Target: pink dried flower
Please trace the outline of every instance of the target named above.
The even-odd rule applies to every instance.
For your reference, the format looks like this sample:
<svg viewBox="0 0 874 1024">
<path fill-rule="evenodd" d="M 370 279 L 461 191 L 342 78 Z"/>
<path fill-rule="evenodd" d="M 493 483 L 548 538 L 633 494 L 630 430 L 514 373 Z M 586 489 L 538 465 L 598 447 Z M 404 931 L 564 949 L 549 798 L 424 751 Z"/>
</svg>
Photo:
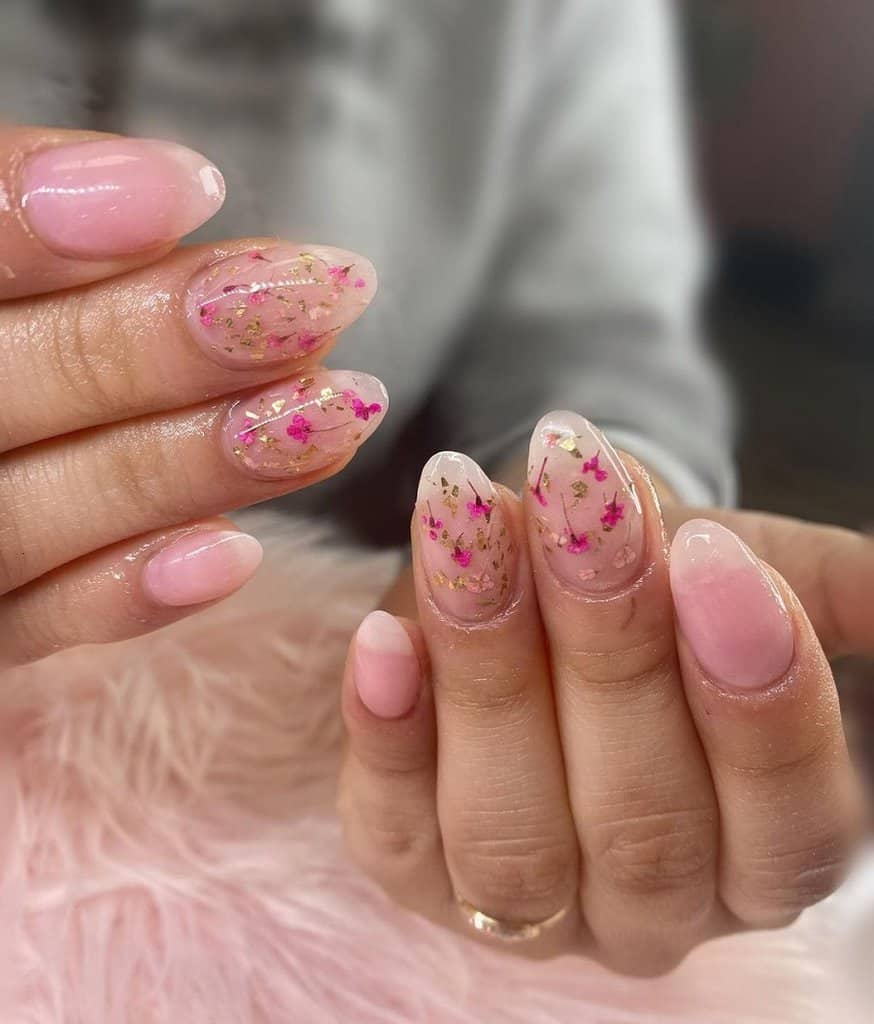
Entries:
<svg viewBox="0 0 874 1024">
<path fill-rule="evenodd" d="M 217 304 L 212 302 L 202 305 L 199 309 L 199 317 L 202 325 L 208 327 L 213 325 L 217 308 Z"/>
<path fill-rule="evenodd" d="M 371 415 L 376 415 L 382 411 L 382 405 L 378 403 L 365 404 L 360 398 L 355 397 L 352 402 L 355 417 L 367 421 Z"/>
<path fill-rule="evenodd" d="M 239 439 L 246 447 L 250 447 L 257 439 L 257 427 L 250 427 L 245 429 L 238 434 Z"/>
<path fill-rule="evenodd" d="M 357 289 L 361 289 L 365 288 L 367 283 L 365 279 L 359 276 L 354 283 L 354 287 Z"/>
<path fill-rule="evenodd" d="M 590 460 L 586 460 L 583 464 L 582 473 L 585 474 L 593 471 L 596 481 L 602 482 L 608 478 L 608 471 L 601 468 L 599 464 L 599 458 L 600 452 L 597 452 Z"/>
<path fill-rule="evenodd" d="M 613 498 L 610 502 L 606 503 L 604 513 L 601 515 L 600 520 L 605 531 L 609 531 L 616 527 L 624 518 L 624 514 L 625 504 L 617 502 L 617 496 L 615 493 Z"/>
<path fill-rule="evenodd" d="M 268 293 L 267 289 L 261 289 L 250 292 L 248 300 L 250 305 L 256 305 L 264 303 L 267 299 Z"/>
<path fill-rule="evenodd" d="M 472 560 L 472 551 L 463 549 L 456 543 L 450 557 L 460 568 L 468 568 Z"/>
<path fill-rule="evenodd" d="M 349 283 L 349 274 L 352 269 L 352 265 L 347 266 L 333 266 L 328 268 L 327 272 L 336 285 L 345 285 Z"/>
<path fill-rule="evenodd" d="M 306 352 L 310 351 L 318 343 L 319 335 L 309 331 L 303 330 L 298 336 L 298 343 L 300 348 Z"/>
<path fill-rule="evenodd" d="M 300 443 L 307 443 L 309 436 L 312 431 L 312 423 L 300 414 L 295 414 L 286 429 L 287 435 Z"/>
</svg>

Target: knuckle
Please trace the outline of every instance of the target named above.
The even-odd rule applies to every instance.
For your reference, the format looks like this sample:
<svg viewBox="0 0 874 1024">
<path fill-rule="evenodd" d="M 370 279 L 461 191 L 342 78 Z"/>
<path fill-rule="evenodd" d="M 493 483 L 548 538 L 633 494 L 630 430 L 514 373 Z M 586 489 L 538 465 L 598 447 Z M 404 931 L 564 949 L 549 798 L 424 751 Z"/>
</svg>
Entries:
<svg viewBox="0 0 874 1024">
<path fill-rule="evenodd" d="M 617 891 L 634 897 L 665 894 L 694 890 L 700 893 L 708 908 L 712 899 L 711 892 L 715 884 L 716 847 L 714 810 L 707 809 L 661 813 L 601 826 L 592 833 L 592 858 L 598 870 Z"/>
<path fill-rule="evenodd" d="M 536 920 L 548 916 L 567 904 L 577 888 L 577 870 L 574 856 L 566 844 L 538 845 L 526 840 L 489 840 L 460 843 L 448 842 L 448 858 L 462 896 L 493 916 Z"/>
<path fill-rule="evenodd" d="M 803 847 L 774 852 L 748 864 L 739 886 L 744 908 L 738 916 L 753 923 L 787 923 L 807 908 L 830 896 L 845 879 L 852 854 L 853 840 L 847 829 L 847 834 L 839 834 L 808 844 Z"/>
<path fill-rule="evenodd" d="M 143 523 L 171 524 L 188 518 L 196 504 L 187 467 L 172 455 L 171 447 L 152 434 L 143 434 L 135 438 L 120 430 L 115 440 L 102 459 L 94 463 L 95 483 L 108 515 L 122 526 L 141 530 Z"/>
<path fill-rule="evenodd" d="M 70 408 L 86 419 L 111 417 L 116 404 L 116 397 L 107 386 L 108 380 L 123 379 L 130 375 L 109 374 L 108 356 L 97 340 L 103 332 L 94 330 L 88 300 L 78 293 L 74 292 L 57 299 L 50 304 L 43 315 L 43 343 L 49 350 L 51 370 L 64 385 L 65 398 Z M 105 332 L 106 337 L 116 337 L 111 329 Z"/>
<path fill-rule="evenodd" d="M 506 663 L 496 659 L 481 659 L 469 663 L 471 667 L 470 673 L 465 675 L 453 674 L 437 677 L 441 701 L 463 716 L 480 715 L 524 715 L 529 705 L 530 677 L 524 665 Z"/>
<path fill-rule="evenodd" d="M 412 875 L 422 864 L 431 860 L 440 847 L 440 836 L 435 824 L 428 814 L 421 814 L 421 806 L 413 811 L 386 801 L 376 803 L 366 800 L 361 793 L 354 793 L 350 785 L 342 785 L 338 793 L 337 809 L 342 822 L 348 848 L 359 866 L 386 887 L 391 880 Z"/>
<path fill-rule="evenodd" d="M 663 636 L 643 641 L 618 652 L 575 651 L 569 660 L 578 667 L 570 681 L 571 692 L 578 698 L 598 701 L 601 707 L 615 706 L 625 713 L 630 705 L 644 706 L 649 713 L 661 713 L 667 711 L 680 700 L 681 689 L 677 684 L 678 672 L 675 646 Z"/>
</svg>

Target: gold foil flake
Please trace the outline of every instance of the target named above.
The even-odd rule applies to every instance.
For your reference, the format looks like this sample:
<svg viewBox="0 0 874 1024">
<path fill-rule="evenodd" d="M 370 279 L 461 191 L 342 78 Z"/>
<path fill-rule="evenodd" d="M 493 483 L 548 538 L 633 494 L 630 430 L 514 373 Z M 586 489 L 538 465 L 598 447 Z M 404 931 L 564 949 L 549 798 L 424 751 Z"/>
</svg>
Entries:
<svg viewBox="0 0 874 1024">
<path fill-rule="evenodd" d="M 257 420 L 260 418 L 260 414 L 250 410 L 245 411 L 245 418 L 253 420 Z"/>
<path fill-rule="evenodd" d="M 285 398 L 280 398 L 282 399 L 278 399 L 272 403 L 272 408 L 273 412 L 277 414 L 281 413 L 287 404 Z"/>
<path fill-rule="evenodd" d="M 566 436 L 559 442 L 557 446 L 570 454 L 575 458 L 582 459 L 583 455 L 579 450 L 576 437 L 572 436 Z"/>
<path fill-rule="evenodd" d="M 319 398 L 321 402 L 326 402 L 330 401 L 338 396 L 332 387 L 326 387 L 321 389 Z"/>
</svg>

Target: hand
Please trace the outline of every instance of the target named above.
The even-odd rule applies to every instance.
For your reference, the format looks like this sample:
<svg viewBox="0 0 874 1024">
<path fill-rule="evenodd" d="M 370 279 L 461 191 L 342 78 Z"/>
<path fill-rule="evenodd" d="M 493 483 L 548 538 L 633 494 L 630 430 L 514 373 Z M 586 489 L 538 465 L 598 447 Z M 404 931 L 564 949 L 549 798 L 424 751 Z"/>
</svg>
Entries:
<svg viewBox="0 0 874 1024">
<path fill-rule="evenodd" d="M 216 213 L 225 195 L 220 174 L 202 156 L 170 143 L 23 127 L 0 128 L 0 193 L 7 201 L 0 214 L 0 510 L 0 668 L 22 664 L 79 643 L 114 641 L 152 630 L 233 592 L 253 573 L 260 558 L 260 545 L 218 514 L 303 487 L 340 471 L 382 420 L 387 400 L 380 382 L 363 374 L 318 369 L 317 362 L 366 307 L 377 288 L 373 268 L 365 259 L 341 250 L 254 239 L 174 250 L 178 238 Z"/>
<path fill-rule="evenodd" d="M 782 926 L 836 887 L 847 868 L 862 818 L 862 797 L 846 751 L 832 675 L 814 628 L 789 584 L 727 529 L 706 519 L 680 525 L 668 560 L 661 511 L 645 473 L 630 457 L 619 458 L 596 428 L 570 413 L 542 419 L 532 441 L 524 500 L 497 487 L 466 457 L 444 453 L 425 466 L 413 526 L 415 588 L 421 625 L 377 612 L 364 621 L 353 644 L 344 681 L 343 707 L 349 738 L 340 801 L 350 848 L 363 867 L 399 902 L 447 926 L 489 941 L 533 957 L 579 951 L 629 974 L 654 974 L 672 968 L 698 943 L 739 929 Z M 774 552 L 792 549 L 778 525 L 753 520 Z M 845 642 L 858 624 L 843 616 L 830 639 Z M 823 624 L 830 625 L 834 606 L 821 601 Z"/>
</svg>

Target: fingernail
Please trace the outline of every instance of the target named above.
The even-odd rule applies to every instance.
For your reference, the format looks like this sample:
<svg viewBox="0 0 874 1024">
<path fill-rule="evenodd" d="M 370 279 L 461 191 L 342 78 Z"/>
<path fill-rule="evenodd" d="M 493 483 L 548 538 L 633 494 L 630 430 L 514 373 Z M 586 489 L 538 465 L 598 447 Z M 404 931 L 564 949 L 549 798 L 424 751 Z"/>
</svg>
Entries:
<svg viewBox="0 0 874 1024">
<path fill-rule="evenodd" d="M 279 479 L 312 472 L 348 456 L 376 430 L 388 408 L 388 396 L 382 383 L 374 377 L 349 371 L 320 371 L 256 393 L 232 406 L 224 432 L 224 443 L 229 455 L 241 469 L 260 478 Z"/>
<path fill-rule="evenodd" d="M 318 350 L 332 334 L 351 325 L 372 300 L 377 288 L 376 272 L 369 261 L 353 253 L 335 248 L 282 245 L 262 250 L 253 250 L 219 260 L 198 274 L 190 284 L 187 297 L 187 319 L 195 339 L 209 357 L 228 367 L 247 367 L 255 364 L 274 364 L 303 358 Z"/>
<path fill-rule="evenodd" d="M 431 458 L 422 471 L 417 498 L 416 525 L 420 533 L 419 549 L 433 600 L 443 613 L 462 622 L 479 622 L 492 618 L 506 606 L 514 590 L 517 554 L 500 504 L 490 479 L 473 460 L 457 452 L 441 452 Z"/>
<path fill-rule="evenodd" d="M 562 582 L 583 593 L 597 594 L 621 588 L 637 577 L 643 557 L 644 531 L 642 508 L 631 478 L 614 449 L 599 430 L 583 417 L 571 412 L 552 412 L 540 420 L 534 431 L 530 447 L 528 479 L 532 510 L 547 563 Z"/>
<path fill-rule="evenodd" d="M 211 218 L 222 205 L 225 194 L 224 182 L 219 170 L 201 155 L 182 146 L 159 140 L 137 139 L 109 139 L 47 149 L 32 156 L 25 162 L 22 174 L 22 204 L 28 224 L 45 246 L 58 254 L 96 259 L 134 253 L 179 239 Z"/>
<path fill-rule="evenodd" d="M 675 535 L 671 551 L 670 579 L 677 616 L 681 630 L 701 666 L 716 682 L 739 691 L 761 689 L 786 674 L 794 655 L 794 635 L 790 616 L 780 594 L 763 566 L 744 543 L 731 531 L 714 522 L 699 519 L 686 522 Z"/>
<path fill-rule="evenodd" d="M 357 632 L 354 651 L 354 681 L 361 701 L 373 714 L 383 719 L 399 718 L 412 710 L 418 699 L 421 687 L 421 670 L 413 645 L 405 629 L 393 616 L 383 611 L 376 611 L 369 614 L 363 621 Z"/>
<path fill-rule="evenodd" d="M 142 582 L 147 595 L 156 603 L 174 607 L 191 606 L 221 599 L 236 591 L 252 577 L 261 563 L 263 554 L 261 545 L 254 537 L 235 531 L 207 531 L 203 530 L 183 537 L 151 557 L 143 569 Z"/>
</svg>

